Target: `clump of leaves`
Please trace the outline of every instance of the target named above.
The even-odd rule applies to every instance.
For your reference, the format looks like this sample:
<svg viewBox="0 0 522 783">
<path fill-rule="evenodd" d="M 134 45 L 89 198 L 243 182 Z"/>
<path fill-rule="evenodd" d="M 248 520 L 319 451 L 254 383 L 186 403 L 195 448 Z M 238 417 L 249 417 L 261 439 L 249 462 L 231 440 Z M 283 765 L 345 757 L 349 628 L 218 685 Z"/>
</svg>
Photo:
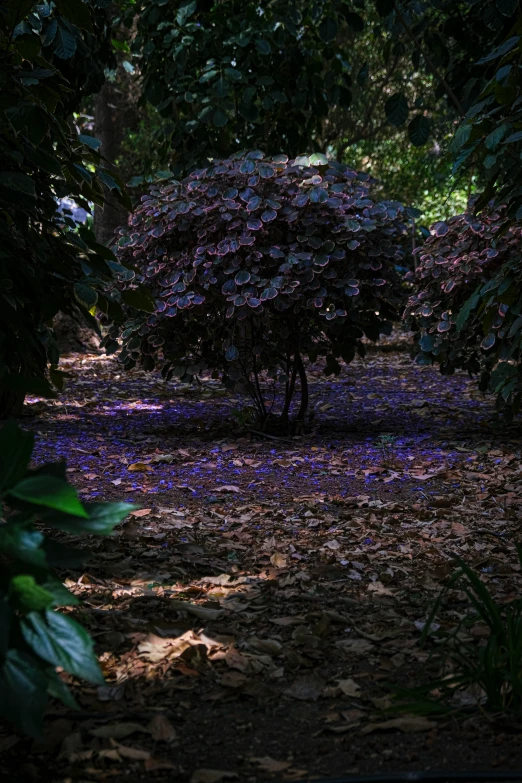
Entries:
<svg viewBox="0 0 522 783">
<path fill-rule="evenodd" d="M 407 706 L 408 711 L 427 712 L 445 712 L 466 703 L 477 704 L 494 713 L 508 713 L 522 719 L 522 597 L 502 604 L 497 602 L 477 573 L 460 558 L 456 556 L 455 561 L 458 567 L 439 595 L 424 627 L 421 642 L 426 641 L 434 627 L 433 622 L 443 604 L 448 591 L 457 590 L 462 591 L 469 601 L 470 609 L 451 632 L 436 631 L 438 638 L 442 640 L 442 646 L 438 652 L 446 675 L 437 680 L 430 682 L 418 689 L 400 693 L 404 697 L 414 698 Z M 516 545 L 519 562 L 522 568 L 522 546 Z M 475 628 L 485 632 L 479 636 L 470 634 Z M 437 691 L 437 700 L 430 695 Z"/>
<path fill-rule="evenodd" d="M 63 68 L 83 41 L 81 28 L 87 36 L 92 29 L 90 8 L 82 2 L 37 5 L 29 0 L 8 0 L 0 6 L 0 87 L 2 94 L 0 117 L 0 330 L 0 417 L 17 414 L 22 397 L 19 375 L 34 379 L 31 391 L 40 394 L 50 364 L 52 381 L 59 385 L 58 350 L 49 324 L 59 311 L 81 318 L 97 329 L 96 321 L 88 313 L 94 306 L 113 319 L 122 316 L 118 293 L 111 287 L 114 271 L 126 273 L 109 249 L 97 243 L 88 226 L 78 226 L 66 212 L 57 212 L 58 202 L 64 197 L 70 197 L 89 213 L 92 204 L 103 206 L 106 188 L 130 208 L 130 202 L 116 174 L 108 170 L 99 148 L 101 143 L 92 136 L 79 134 L 69 123 L 70 101 L 75 97 L 57 63 Z M 54 64 L 45 59 L 48 47 L 53 42 Z"/>
<path fill-rule="evenodd" d="M 467 213 L 436 224 L 432 228 L 432 234 L 420 252 L 420 264 L 416 272 L 406 275 L 414 282 L 415 292 L 410 298 L 405 313 L 406 320 L 419 331 L 417 363 L 422 364 L 438 363 L 443 374 L 451 374 L 458 368 L 466 369 L 471 374 L 480 374 L 480 390 L 496 392 L 498 408 L 508 413 L 518 412 L 521 401 L 520 373 L 522 330 L 522 260 L 520 256 L 521 228 L 508 222 L 505 211 L 491 208 L 479 216 Z"/>
<path fill-rule="evenodd" d="M 73 533 L 108 534 L 134 507 L 126 503 L 82 504 L 74 488 L 66 482 L 65 463 L 45 465 L 36 469 L 28 469 L 33 447 L 33 434 L 23 431 L 11 420 L 0 431 L 0 615 L 0 716 L 14 723 L 26 733 L 35 737 L 42 737 L 43 720 L 49 696 L 57 698 L 73 709 L 78 709 L 76 701 L 55 669 L 60 666 L 64 671 L 94 683 L 103 684 L 104 680 L 93 649 L 93 643 L 86 630 L 69 616 L 55 611 L 57 607 L 78 604 L 78 599 L 70 593 L 54 573 L 53 567 L 79 566 L 84 558 L 81 550 L 71 548 L 48 537 L 39 527 L 52 528 Z"/>
<path fill-rule="evenodd" d="M 118 255 L 122 264 L 138 266 L 139 274 L 127 288 L 127 303 L 134 284 L 148 284 L 156 302 L 156 313 L 146 319 L 131 311 L 123 336 L 122 362 L 130 368 L 140 361 L 148 369 L 160 364 L 167 379 L 173 374 L 188 382 L 208 367 L 221 375 L 227 385 L 251 394 L 261 424 L 265 426 L 275 411 L 273 383 L 279 379 L 285 389 L 279 418 L 286 425 L 296 389 L 300 387 L 300 402 L 295 419 L 302 424 L 308 407 L 308 388 L 303 359 L 326 358 L 326 373 L 339 373 L 339 359 L 349 362 L 364 351 L 363 336 L 376 340 L 382 332 L 388 333 L 401 305 L 402 286 L 396 267 L 402 258 L 407 211 L 399 202 L 375 202 L 370 195 L 371 179 L 320 154 L 303 155 L 290 162 L 285 154 L 267 158 L 259 150 L 218 161 L 191 173 L 186 179 L 155 186 L 132 217 L 130 229 L 122 230 Z M 106 343 L 109 350 L 118 348 L 113 334 Z"/>
</svg>

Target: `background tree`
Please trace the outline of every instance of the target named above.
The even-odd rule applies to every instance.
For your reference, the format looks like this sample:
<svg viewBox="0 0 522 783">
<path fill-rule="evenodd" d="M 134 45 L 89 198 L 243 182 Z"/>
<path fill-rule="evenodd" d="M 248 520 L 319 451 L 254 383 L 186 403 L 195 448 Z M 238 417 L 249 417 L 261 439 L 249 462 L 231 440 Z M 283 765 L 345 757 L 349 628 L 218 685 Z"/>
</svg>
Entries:
<svg viewBox="0 0 522 783">
<path fill-rule="evenodd" d="M 2 250 L 0 261 L 0 386 L 0 416 L 17 413 L 23 400 L 18 375 L 33 379 L 33 391 L 41 390 L 50 363 L 52 381 L 59 383 L 58 353 L 50 324 L 58 311 L 81 316 L 95 325 L 88 311 L 95 305 L 112 318 L 120 318 L 119 295 L 107 289 L 115 270 L 124 271 L 107 248 L 97 243 L 88 226 L 79 226 L 66 211 L 57 212 L 58 203 L 66 195 L 89 212 L 92 203 L 103 204 L 103 186 L 107 187 L 123 202 L 127 199 L 117 176 L 107 170 L 99 150 L 99 142 L 90 135 L 80 135 L 68 120 L 74 94 L 55 63 L 73 56 L 82 29 L 94 30 L 91 11 L 85 4 L 58 3 L 54 7 L 10 0 L 0 8 L 0 82 L 2 86 L 0 121 L 0 231 Z M 51 63 L 45 56 L 46 43 L 54 40 Z M 71 14 L 66 17 L 59 12 L 63 6 Z"/>
</svg>

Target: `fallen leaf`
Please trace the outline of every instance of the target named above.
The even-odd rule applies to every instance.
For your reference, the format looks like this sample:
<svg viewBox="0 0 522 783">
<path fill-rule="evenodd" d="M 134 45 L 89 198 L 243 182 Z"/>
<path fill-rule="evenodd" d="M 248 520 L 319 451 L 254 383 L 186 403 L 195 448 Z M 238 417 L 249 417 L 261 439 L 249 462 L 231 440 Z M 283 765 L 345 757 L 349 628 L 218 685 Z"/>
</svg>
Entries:
<svg viewBox="0 0 522 783">
<path fill-rule="evenodd" d="M 296 679 L 289 688 L 284 691 L 286 695 L 298 700 L 307 701 L 317 701 L 323 690 L 324 685 L 316 678 L 312 676 L 303 676 L 303 677 Z"/>
<path fill-rule="evenodd" d="M 133 517 L 137 517 L 137 518 L 146 516 L 151 513 L 152 509 L 148 508 L 149 509 L 140 509 L 130 512 L 130 516 Z"/>
<path fill-rule="evenodd" d="M 152 718 L 147 727 L 147 729 L 150 733 L 153 739 L 157 741 L 171 742 L 177 738 L 177 733 L 173 725 L 165 715 L 157 714 Z"/>
<path fill-rule="evenodd" d="M 134 748 L 117 743 L 114 739 L 111 739 L 111 744 L 117 751 L 119 755 L 123 758 L 134 760 L 146 760 L 150 758 L 150 752 L 138 748 Z"/>
<path fill-rule="evenodd" d="M 149 463 L 141 462 L 138 462 L 131 464 L 127 467 L 128 471 L 135 472 L 137 471 L 152 472 L 153 470 Z"/>
<path fill-rule="evenodd" d="M 361 730 L 361 734 L 369 734 L 378 731 L 387 731 L 398 730 L 404 733 L 413 733 L 427 731 L 433 728 L 437 725 L 434 721 L 431 721 L 422 716 L 405 716 L 392 719 L 382 722 L 368 724 Z"/>
<path fill-rule="evenodd" d="M 340 680 L 337 684 L 340 689 L 344 695 L 352 697 L 360 697 L 361 687 L 351 678 Z"/>
<path fill-rule="evenodd" d="M 223 492 L 238 493 L 240 492 L 240 488 L 238 486 L 232 485 L 223 485 L 218 487 L 214 490 L 217 492 Z"/>
<path fill-rule="evenodd" d="M 275 773 L 283 771 L 287 769 L 291 766 L 291 762 L 282 761 L 278 761 L 268 756 L 263 757 L 250 757 L 248 760 L 258 765 L 259 768 L 264 772 Z"/>
<path fill-rule="evenodd" d="M 284 568 L 287 564 L 287 560 L 286 556 L 279 552 L 275 552 L 270 558 L 270 561 L 273 566 L 277 568 Z"/>
</svg>

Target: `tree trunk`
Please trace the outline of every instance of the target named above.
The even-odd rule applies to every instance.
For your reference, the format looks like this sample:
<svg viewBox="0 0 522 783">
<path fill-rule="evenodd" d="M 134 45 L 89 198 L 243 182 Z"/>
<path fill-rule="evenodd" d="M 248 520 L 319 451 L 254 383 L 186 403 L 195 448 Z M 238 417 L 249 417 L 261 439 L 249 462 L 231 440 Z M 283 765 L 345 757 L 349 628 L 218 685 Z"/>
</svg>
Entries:
<svg viewBox="0 0 522 783">
<path fill-rule="evenodd" d="M 124 123 L 121 108 L 122 96 L 117 84 L 106 81 L 101 90 L 95 98 L 94 113 L 95 135 L 101 142 L 101 152 L 106 159 L 113 165 L 121 150 Z M 105 187 L 105 194 L 106 202 L 103 208 L 96 205 L 94 216 L 94 228 L 97 241 L 101 244 L 109 246 L 113 243 L 116 230 L 127 222 L 127 211 L 117 200 L 109 189 Z"/>
</svg>

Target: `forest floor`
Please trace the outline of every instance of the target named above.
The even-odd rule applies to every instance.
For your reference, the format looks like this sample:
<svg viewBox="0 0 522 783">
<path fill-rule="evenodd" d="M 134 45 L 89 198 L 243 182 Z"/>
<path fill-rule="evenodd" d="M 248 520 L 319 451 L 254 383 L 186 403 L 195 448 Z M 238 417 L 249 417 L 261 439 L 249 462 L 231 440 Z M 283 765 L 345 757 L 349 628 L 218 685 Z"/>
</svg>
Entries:
<svg viewBox="0 0 522 783">
<path fill-rule="evenodd" d="M 233 416 L 238 400 L 211 383 L 194 390 L 136 370 L 125 375 L 114 361 L 95 355 L 71 355 L 62 361 L 71 378 L 59 401 L 29 401 L 22 423 L 37 432 L 36 462 L 67 460 L 69 477 L 84 499 L 133 501 L 139 508 L 111 537 L 87 540 L 92 554 L 83 571 L 63 573 L 64 582 L 84 603 L 72 612 L 93 634 L 107 682 L 102 688 L 74 683 L 80 714 L 53 703 L 44 744 L 21 739 L 8 730 L 0 730 L 0 775 L 28 781 L 175 781 L 197 783 L 287 781 L 402 770 L 522 770 L 522 745 L 518 728 L 487 719 L 474 705 L 474 693 L 463 693 L 454 705 L 471 708 L 465 717 L 425 718 L 383 713 L 396 686 L 414 686 L 430 673 L 432 644 L 419 646 L 420 632 L 438 593 L 454 569 L 451 557 L 455 552 L 473 566 L 499 601 L 520 594 L 521 578 L 513 543 L 520 529 L 522 474 L 520 427 L 495 424 L 492 400 L 484 400 L 464 374 L 442 379 L 436 369 L 414 366 L 407 352 L 372 352 L 332 379 L 311 371 L 311 392 L 316 414 L 310 433 L 279 441 L 252 433 Z M 437 620 L 443 630 L 455 624 L 464 611 L 461 593 Z"/>
</svg>

